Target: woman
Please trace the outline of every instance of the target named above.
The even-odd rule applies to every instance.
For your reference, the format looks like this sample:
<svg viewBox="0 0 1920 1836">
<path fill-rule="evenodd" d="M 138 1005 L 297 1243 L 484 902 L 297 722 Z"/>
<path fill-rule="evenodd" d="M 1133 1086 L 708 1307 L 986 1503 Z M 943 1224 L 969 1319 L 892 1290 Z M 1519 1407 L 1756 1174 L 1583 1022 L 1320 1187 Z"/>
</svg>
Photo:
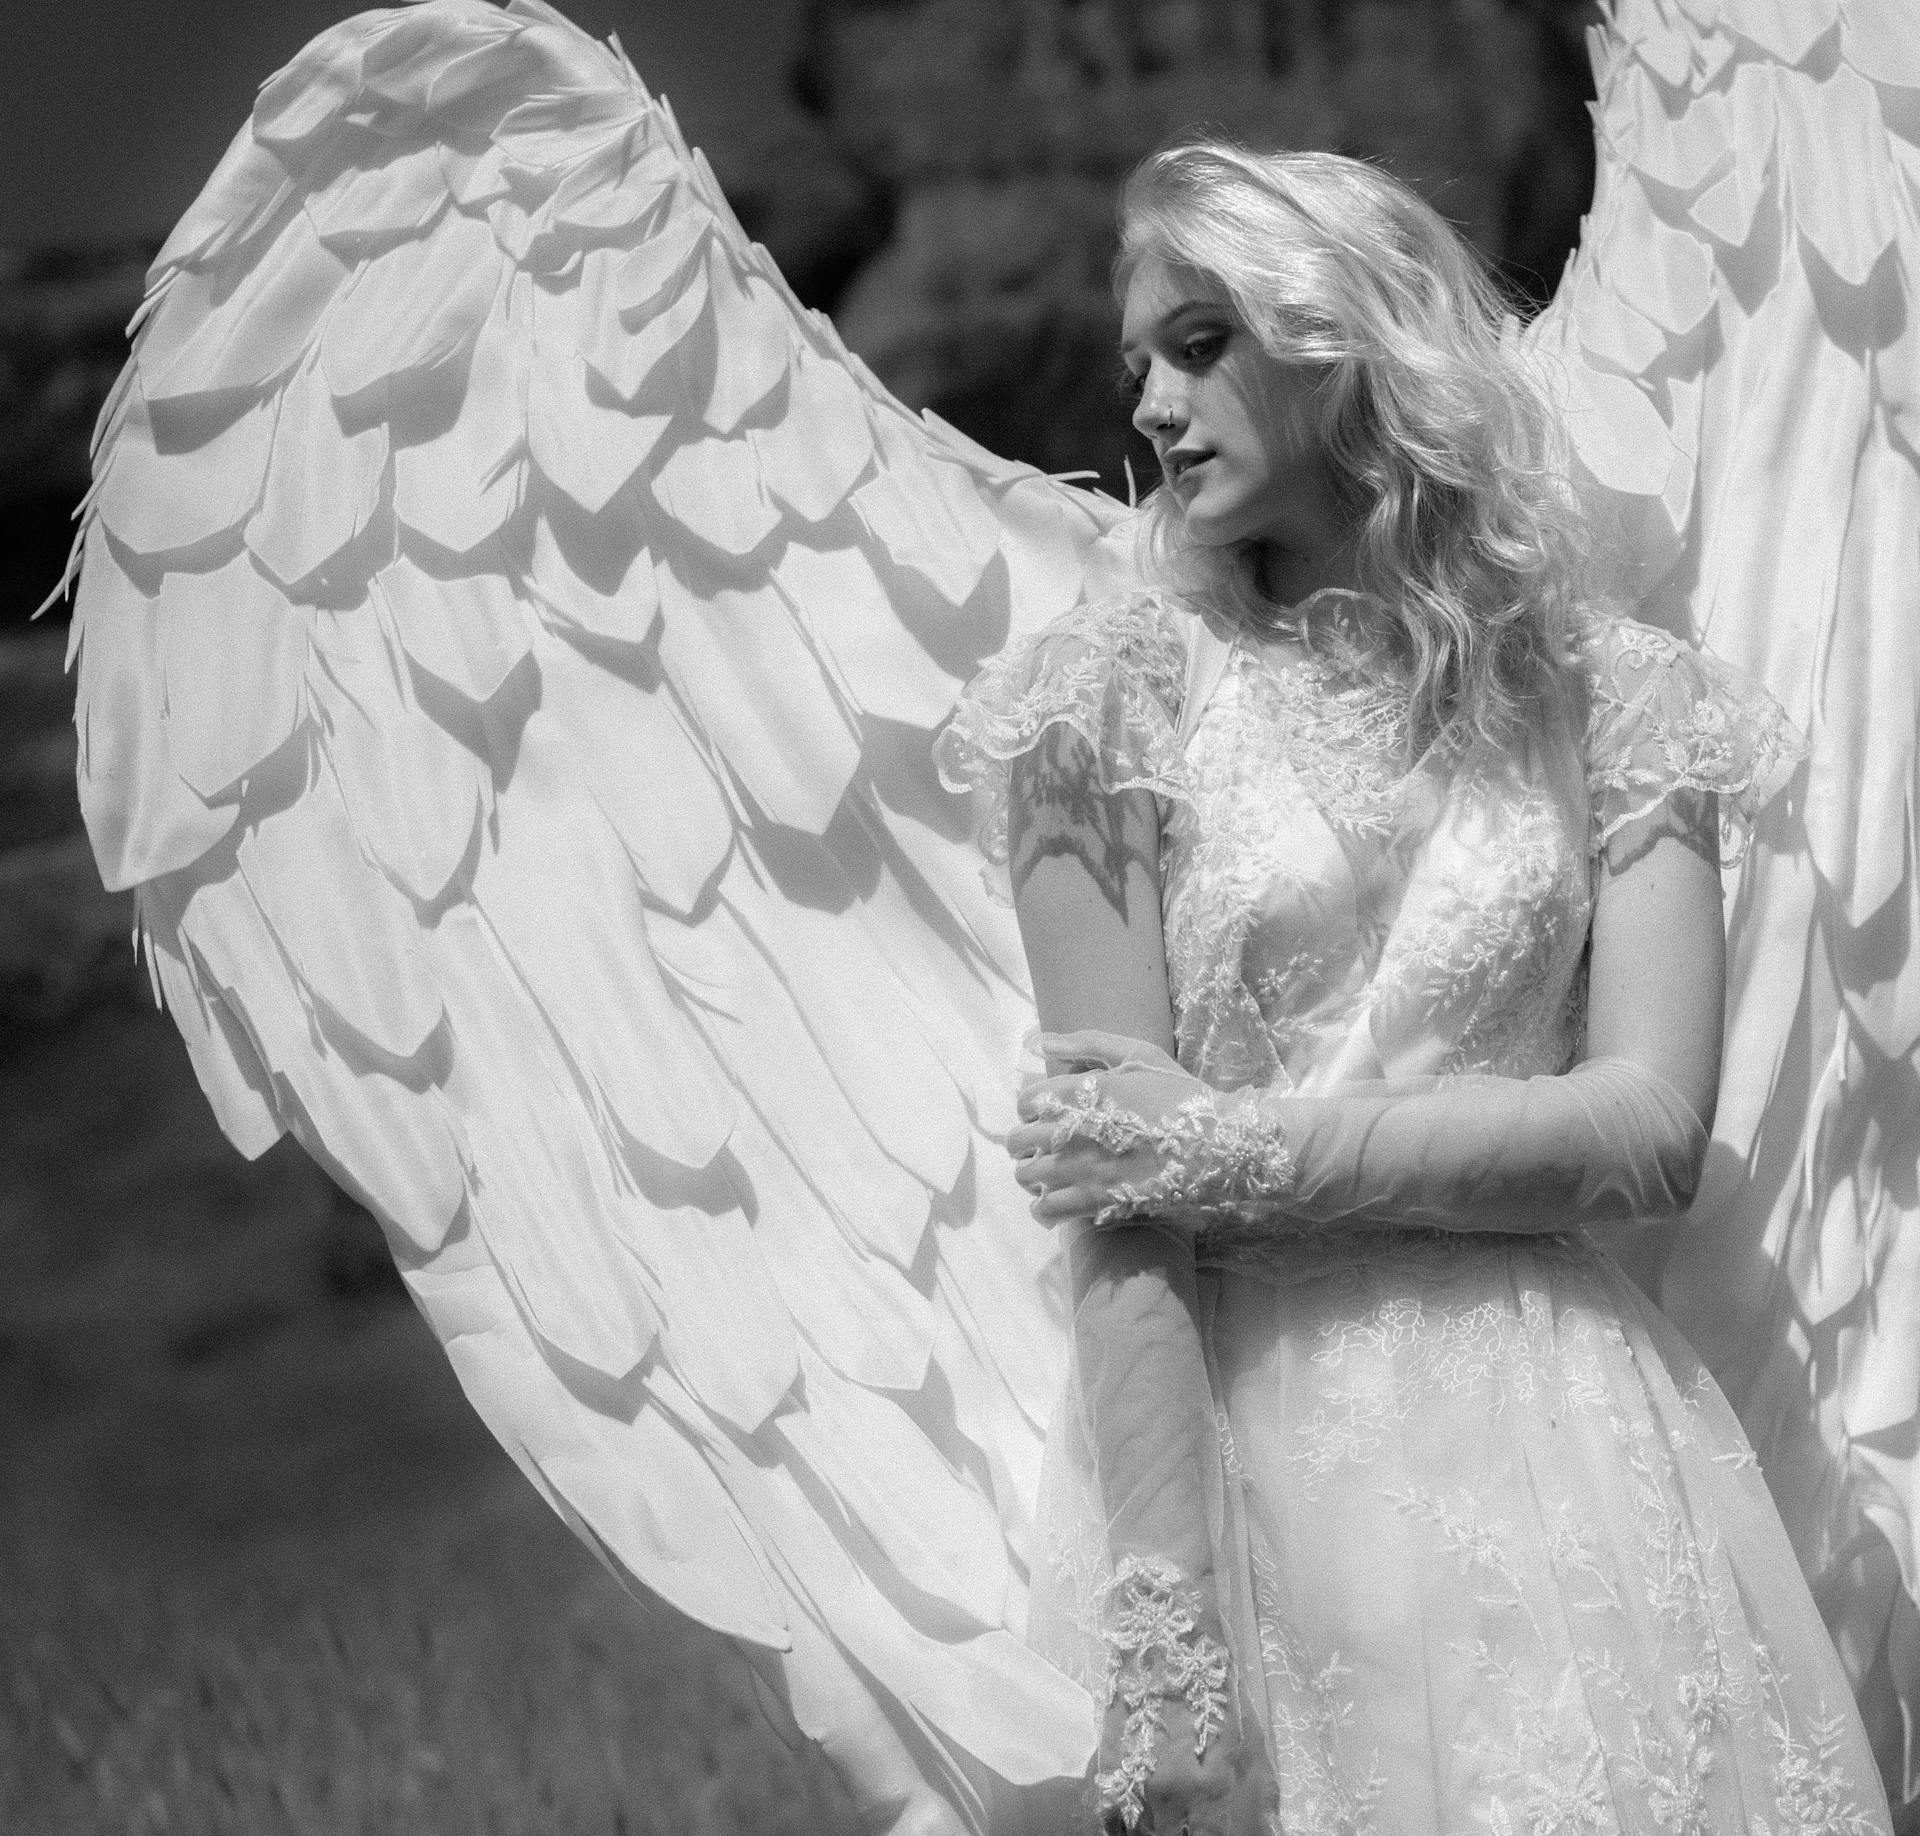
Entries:
<svg viewBox="0 0 1920 1836">
<path fill-rule="evenodd" d="M 1410 192 L 1351 160 L 1196 144 L 1157 154 L 1132 179 L 1123 206 L 1124 355 L 1140 428 L 1162 460 L 1146 591 L 1084 609 L 982 673 L 944 745 L 947 769 L 1006 797 L 988 847 L 1008 864 L 1053 1075 L 1029 1086 L 1010 1145 L 1039 1218 L 1075 1229 L 1077 1382 L 1051 1450 L 1055 1594 L 1035 1620 L 1108 1700 L 1099 1792 L 1114 1828 L 1320 1831 L 1872 1831 L 1887 1813 L 1847 1687 L 1736 1423 L 1702 1367 L 1634 1291 L 1586 1228 L 1684 1209 L 1699 1179 L 1716 1097 L 1724 975 L 1717 817 L 1744 824 L 1798 754 L 1780 711 L 1659 634 L 1583 603 L 1582 542 L 1547 397 L 1462 241 Z"/>
<path fill-rule="evenodd" d="M 1857 1730 L 1756 1478 L 1717 1398 L 1576 1227 L 1683 1198 L 1710 1107 L 1718 977 L 1709 834 L 1759 800 L 1787 735 L 1661 638 L 1584 612 L 1549 425 L 1449 237 L 1356 166 L 1153 166 L 1132 195 L 1130 367 L 1171 470 L 1158 587 L 1112 602 L 1092 591 L 1123 509 L 1001 459 L 898 404 L 788 292 L 633 71 L 536 0 L 434 0 L 334 26 L 277 76 L 156 261 L 128 368 L 102 416 L 76 605 L 81 797 L 104 881 L 135 890 L 141 942 L 223 1128 L 250 1155 L 289 1131 L 373 1210 L 473 1404 L 544 1495 L 617 1575 L 736 1640 L 779 1727 L 828 1751 L 872 1829 L 980 1836 L 1026 1791 L 1080 1778 L 1099 1733 L 1113 1816 L 1216 1828 L 1278 1804 L 1292 1829 L 1879 1828 Z M 1737 36 L 1647 3 L 1616 20 L 1595 285 L 1582 457 L 1665 506 L 1661 411 L 1700 419 L 1683 358 L 1756 388 L 1729 315 L 1776 297 L 1827 422 L 1877 426 L 1882 396 L 1834 381 L 1846 315 L 1704 252 L 1708 230 L 1789 277 L 1801 228 L 1850 273 L 1865 221 L 1797 182 L 1766 218 L 1748 187 L 1780 165 L 1723 86 L 1806 110 L 1807 43 L 1756 3 Z M 963 677 L 1013 637 L 946 753 L 970 774 L 1024 760 L 1012 847 L 1042 1015 L 1078 1078 L 1019 1134 L 1005 1074 L 1033 1012 L 1011 915 L 990 903 L 930 751 Z M 1003 1144 L 1010 1132 L 1050 1220 L 1139 1207 L 1156 1222 L 1082 1243 L 1077 1329 Z M 1754 492 L 1781 526 L 1904 499 L 1894 480 Z M 1702 131 L 1669 146 L 1674 32 L 1683 29 Z M 1266 172 L 1327 193 L 1276 215 Z M 1078 1405 L 1047 1445 L 1073 1345 Z M 1592 935 L 1586 1059 L 1574 1049 Z M 1016 641 L 1092 598 L 1036 650 Z"/>
</svg>

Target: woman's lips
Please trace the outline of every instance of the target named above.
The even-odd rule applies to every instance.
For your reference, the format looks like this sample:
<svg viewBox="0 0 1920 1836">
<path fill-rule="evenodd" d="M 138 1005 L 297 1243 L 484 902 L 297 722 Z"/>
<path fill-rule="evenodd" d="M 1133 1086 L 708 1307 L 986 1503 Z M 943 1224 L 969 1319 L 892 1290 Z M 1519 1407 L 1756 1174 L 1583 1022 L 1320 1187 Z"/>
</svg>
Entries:
<svg viewBox="0 0 1920 1836">
<path fill-rule="evenodd" d="M 1212 455 L 1204 452 L 1188 454 L 1169 453 L 1162 463 L 1171 484 L 1178 485 L 1184 483 L 1195 471 L 1205 464 Z"/>
</svg>

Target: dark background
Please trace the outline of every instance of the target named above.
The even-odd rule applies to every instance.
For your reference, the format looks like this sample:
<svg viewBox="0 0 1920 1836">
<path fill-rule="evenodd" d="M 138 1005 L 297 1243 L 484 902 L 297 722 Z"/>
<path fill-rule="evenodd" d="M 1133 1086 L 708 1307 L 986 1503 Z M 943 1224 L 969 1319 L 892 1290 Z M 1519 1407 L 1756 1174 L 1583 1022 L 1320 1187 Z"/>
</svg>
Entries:
<svg viewBox="0 0 1920 1836">
<path fill-rule="evenodd" d="M 223 1143 L 128 950 L 129 901 L 101 893 L 76 812 L 62 607 L 27 623 L 60 574 L 95 413 L 119 366 L 147 260 L 245 115 L 254 86 L 346 7 L 313 0 L 63 0 L 10 31 L 0 110 L 0 1831 L 442 1832 L 669 1832 L 684 1836 L 852 1831 L 852 1813 L 816 1759 L 788 1754 L 757 1715 L 744 1667 L 719 1641 L 660 1607 L 621 1597 L 477 1426 L 387 1263 L 376 1230 L 287 1142 L 249 1166 Z M 1422 188 L 1537 303 L 1557 278 L 1592 184 L 1583 0 L 598 0 L 572 16 L 621 42 L 709 154 L 745 222 L 890 385 L 996 448 L 1058 471 L 1092 466 L 1118 492 L 1131 437 L 1114 387 L 1116 315 L 1107 289 L 1114 185 L 1136 158 L 1175 131 L 1206 125 L 1260 144 L 1316 145 L 1381 159 Z"/>
</svg>

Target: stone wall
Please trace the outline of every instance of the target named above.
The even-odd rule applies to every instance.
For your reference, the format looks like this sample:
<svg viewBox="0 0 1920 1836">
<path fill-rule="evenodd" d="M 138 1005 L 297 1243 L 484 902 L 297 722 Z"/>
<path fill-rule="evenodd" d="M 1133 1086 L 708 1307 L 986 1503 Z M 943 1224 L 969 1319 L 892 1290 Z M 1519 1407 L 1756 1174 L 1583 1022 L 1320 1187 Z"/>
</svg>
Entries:
<svg viewBox="0 0 1920 1836">
<path fill-rule="evenodd" d="M 847 340 L 913 405 L 931 406 L 989 445 L 1056 470 L 1093 466 L 1117 490 L 1122 455 L 1140 456 L 1113 398 L 1117 318 L 1109 293 L 1115 188 L 1144 153 L 1183 132 L 1219 132 L 1257 147 L 1316 147 L 1376 159 L 1420 188 L 1537 302 L 1548 294 L 1574 238 L 1591 189 L 1590 81 L 1581 33 L 1592 9 L 1566 0 L 893 0 L 816 0 L 799 62 L 800 91 L 843 169 L 885 201 L 891 229 L 834 302 Z"/>
</svg>

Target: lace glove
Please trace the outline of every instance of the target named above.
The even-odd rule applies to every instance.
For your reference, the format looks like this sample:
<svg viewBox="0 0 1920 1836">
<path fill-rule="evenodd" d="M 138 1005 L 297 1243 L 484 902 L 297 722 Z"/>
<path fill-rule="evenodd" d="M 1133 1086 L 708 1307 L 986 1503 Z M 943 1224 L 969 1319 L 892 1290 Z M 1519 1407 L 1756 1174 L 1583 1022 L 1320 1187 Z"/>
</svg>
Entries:
<svg viewBox="0 0 1920 1836">
<path fill-rule="evenodd" d="M 1106 1648 L 1106 1712 L 1096 1778 L 1103 1828 L 1226 1832 L 1248 1826 L 1229 1811 L 1244 1795 L 1249 1763 L 1243 1749 L 1216 1593 L 1214 1551 L 1220 1476 L 1211 1387 L 1201 1346 L 1193 1251 L 1173 1233 L 1137 1224 L 1126 1228 L 1079 1232 L 1070 1248 L 1076 1295 L 1072 1404 L 1097 1490 L 1097 1507 L 1111 1575 L 1087 1602 Z"/>
<path fill-rule="evenodd" d="M 1192 1833 L 1231 1830 L 1231 1807 L 1245 1770 L 1230 1736 L 1234 1705 L 1230 1689 L 1231 1661 L 1210 1602 L 1164 1558 L 1133 1555 L 1121 1559 L 1103 1592 L 1101 1615 L 1110 1658 L 1107 1722 L 1096 1779 L 1103 1829 L 1130 1832 L 1140 1828 L 1152 1808 L 1151 1829 L 1167 1828 L 1170 1812 Z M 1169 1713 L 1182 1725 L 1170 1730 Z"/>
<path fill-rule="evenodd" d="M 1049 1056 L 1104 1068 L 1034 1082 L 1022 1093 L 1023 1124 L 1007 1138 L 1023 1184 L 1040 1195 L 1033 1209 L 1043 1220 L 1088 1217 L 1102 1223 L 1145 1214 L 1190 1230 L 1224 1222 L 1325 1224 L 1344 1220 L 1470 1230 L 1554 1230 L 1678 1211 L 1692 1199 L 1708 1133 L 1688 1103 L 1660 1075 L 1628 1059 L 1594 1059 L 1563 1075 L 1518 1079 L 1468 1075 L 1359 1084 L 1325 1096 L 1213 1091 L 1153 1048 L 1109 1035 L 1075 1034 L 1042 1042 Z"/>
</svg>

